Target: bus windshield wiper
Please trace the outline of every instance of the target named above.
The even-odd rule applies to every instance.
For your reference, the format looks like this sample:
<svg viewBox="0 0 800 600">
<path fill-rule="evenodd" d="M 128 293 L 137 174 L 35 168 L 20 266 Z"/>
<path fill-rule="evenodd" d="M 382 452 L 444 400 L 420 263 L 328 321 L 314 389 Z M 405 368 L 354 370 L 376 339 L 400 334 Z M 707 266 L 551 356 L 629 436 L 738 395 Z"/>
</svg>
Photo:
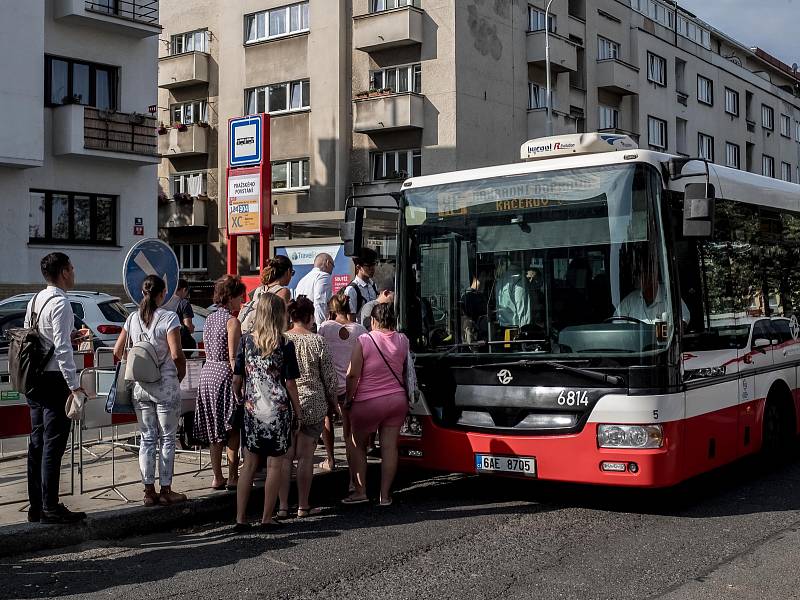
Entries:
<svg viewBox="0 0 800 600">
<path fill-rule="evenodd" d="M 608 374 L 581 367 L 576 367 L 558 362 L 545 360 L 539 361 L 523 359 L 517 361 L 501 363 L 489 363 L 478 365 L 474 365 L 474 367 L 507 367 L 518 366 L 531 367 L 539 365 L 545 365 L 557 369 L 561 369 L 579 375 L 581 375 L 589 379 L 617 386 L 624 384 L 624 379 L 620 376 Z"/>
</svg>

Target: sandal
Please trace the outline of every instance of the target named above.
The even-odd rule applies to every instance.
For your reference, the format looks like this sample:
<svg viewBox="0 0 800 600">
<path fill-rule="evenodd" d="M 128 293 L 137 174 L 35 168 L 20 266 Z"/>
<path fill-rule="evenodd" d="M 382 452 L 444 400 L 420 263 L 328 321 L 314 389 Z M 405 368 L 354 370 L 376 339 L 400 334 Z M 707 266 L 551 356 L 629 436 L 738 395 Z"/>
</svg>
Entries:
<svg viewBox="0 0 800 600">
<path fill-rule="evenodd" d="M 223 479 L 221 484 L 214 485 L 212 481 L 212 487 L 211 485 L 212 490 L 217 491 L 221 491 L 226 489 L 227 485 L 227 480 Z"/>
<path fill-rule="evenodd" d="M 379 506 L 384 507 L 392 506 L 393 500 L 390 496 L 387 500 L 381 499 L 379 502 Z"/>
<path fill-rule="evenodd" d="M 281 520 L 288 519 L 289 517 L 289 510 L 287 509 L 278 509 L 275 514 L 275 519 L 277 520 Z"/>
<path fill-rule="evenodd" d="M 312 508 L 298 508 L 297 513 L 297 518 L 305 518 L 310 516 L 319 515 L 325 511 L 320 507 L 314 507 Z"/>
<path fill-rule="evenodd" d="M 158 500 L 159 504 L 163 506 L 168 506 L 170 505 L 184 502 L 188 499 L 186 495 L 172 490 L 170 489 L 167 493 L 162 489 L 159 495 Z"/>
<path fill-rule="evenodd" d="M 341 500 L 341 503 L 345 505 L 352 505 L 368 503 L 369 499 L 365 496 L 362 497 L 351 495 Z"/>
</svg>

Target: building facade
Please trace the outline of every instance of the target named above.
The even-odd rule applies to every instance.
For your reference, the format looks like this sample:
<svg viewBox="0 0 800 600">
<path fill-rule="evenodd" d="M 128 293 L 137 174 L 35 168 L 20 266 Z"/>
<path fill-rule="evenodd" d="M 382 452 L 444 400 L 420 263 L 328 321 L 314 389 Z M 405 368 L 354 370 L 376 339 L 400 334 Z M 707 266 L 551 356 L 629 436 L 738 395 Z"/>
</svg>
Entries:
<svg viewBox="0 0 800 600">
<path fill-rule="evenodd" d="M 75 265 L 78 288 L 122 293 L 122 263 L 130 246 L 144 236 L 155 237 L 157 230 L 154 185 L 159 160 L 154 120 L 146 112 L 155 99 L 154 85 L 157 75 L 158 1 L 56 0 L 6 3 L 0 25 L 0 49 L 6 60 L 0 62 L 0 113 L 4 122 L 0 132 L 0 214 L 3 234 L 0 238 L 0 297 L 41 287 L 40 258 L 55 250 L 67 252 Z"/>
<path fill-rule="evenodd" d="M 276 243 L 336 242 L 336 224 L 349 194 L 396 190 L 406 177 L 517 161 L 520 143 L 547 134 L 545 28 L 549 29 L 553 133 L 558 134 L 600 130 L 629 133 L 643 147 L 689 156 L 703 156 L 721 164 L 800 182 L 800 77 L 790 67 L 762 51 L 745 47 L 671 2 L 659 0 L 555 0 L 546 20 L 543 0 L 311 0 L 289 3 L 284 0 L 197 0 L 189 11 L 178 0 L 162 0 L 162 41 L 159 65 L 160 176 L 160 234 L 175 246 L 187 275 L 210 280 L 224 272 L 226 125 L 229 117 L 264 111 L 271 113 L 272 213 Z M 240 241 L 240 272 L 252 270 L 253 244 Z M 192 191 L 204 193 L 186 196 L 187 178 L 193 178 Z"/>
</svg>

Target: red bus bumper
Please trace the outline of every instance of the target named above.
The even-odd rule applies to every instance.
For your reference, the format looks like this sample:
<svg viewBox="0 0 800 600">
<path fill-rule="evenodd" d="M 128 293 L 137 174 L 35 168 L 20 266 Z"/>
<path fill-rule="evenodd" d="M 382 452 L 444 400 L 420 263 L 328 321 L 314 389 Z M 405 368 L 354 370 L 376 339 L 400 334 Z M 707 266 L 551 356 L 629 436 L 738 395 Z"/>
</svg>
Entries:
<svg viewBox="0 0 800 600">
<path fill-rule="evenodd" d="M 651 488 L 672 486 L 687 477 L 679 469 L 677 442 L 681 426 L 680 422 L 664 423 L 664 447 L 657 449 L 639 450 L 598 448 L 596 435 L 597 423 L 588 423 L 580 433 L 568 435 L 526 436 L 507 436 L 447 429 L 438 426 L 428 417 L 419 417 L 422 424 L 422 437 L 401 436 L 398 443 L 401 461 L 403 465 L 450 472 L 476 474 L 475 455 L 480 453 L 526 457 L 536 457 L 537 479 L 544 480 L 606 485 Z M 636 464 L 637 471 L 614 472 L 603 471 L 600 465 L 604 462 Z"/>
</svg>

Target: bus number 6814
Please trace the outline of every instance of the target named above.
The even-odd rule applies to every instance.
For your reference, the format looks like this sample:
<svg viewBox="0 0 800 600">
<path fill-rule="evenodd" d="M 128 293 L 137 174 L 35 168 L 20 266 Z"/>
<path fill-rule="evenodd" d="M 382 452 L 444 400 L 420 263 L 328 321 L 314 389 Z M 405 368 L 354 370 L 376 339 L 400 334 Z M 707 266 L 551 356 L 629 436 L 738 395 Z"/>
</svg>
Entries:
<svg viewBox="0 0 800 600">
<path fill-rule="evenodd" d="M 557 399 L 558 406 L 588 406 L 588 392 L 584 390 L 561 390 Z"/>
</svg>

